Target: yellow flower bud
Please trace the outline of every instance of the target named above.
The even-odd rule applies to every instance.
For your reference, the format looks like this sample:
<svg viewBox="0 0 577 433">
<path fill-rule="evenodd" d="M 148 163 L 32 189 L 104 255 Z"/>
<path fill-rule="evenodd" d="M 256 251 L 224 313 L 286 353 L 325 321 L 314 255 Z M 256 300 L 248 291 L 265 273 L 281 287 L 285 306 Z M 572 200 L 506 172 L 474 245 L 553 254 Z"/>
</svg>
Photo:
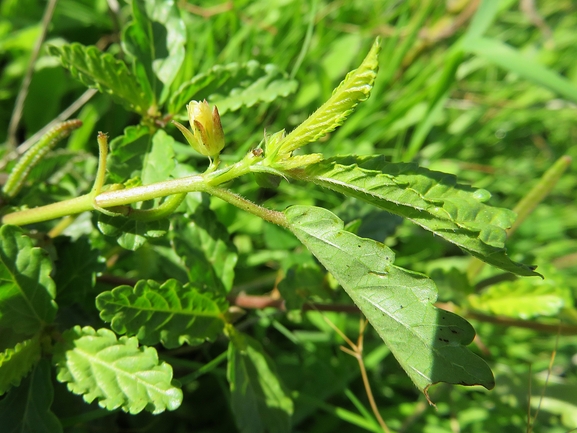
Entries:
<svg viewBox="0 0 577 433">
<path fill-rule="evenodd" d="M 203 155 L 210 157 L 218 156 L 225 144 L 224 135 L 217 107 L 215 106 L 212 113 L 206 99 L 203 102 L 191 101 L 187 106 L 188 115 L 191 131 L 178 122 L 173 121 L 176 127 L 181 131 L 188 142 L 196 151 Z"/>
</svg>

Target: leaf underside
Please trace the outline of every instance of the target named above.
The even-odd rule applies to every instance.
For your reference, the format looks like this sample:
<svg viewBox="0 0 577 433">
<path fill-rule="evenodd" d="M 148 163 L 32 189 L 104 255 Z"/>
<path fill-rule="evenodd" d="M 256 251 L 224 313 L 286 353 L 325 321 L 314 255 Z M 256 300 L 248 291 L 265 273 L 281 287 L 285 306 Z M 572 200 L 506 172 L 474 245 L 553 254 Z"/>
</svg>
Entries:
<svg viewBox="0 0 577 433">
<path fill-rule="evenodd" d="M 97 400 L 100 406 L 109 410 L 120 408 L 124 411 L 133 414 L 146 410 L 155 414 L 178 408 L 182 401 L 182 391 L 172 385 L 172 368 L 167 364 L 159 361 L 156 349 L 149 347 L 139 347 L 137 338 L 122 337 L 118 339 L 112 331 L 105 329 L 94 330 L 94 328 L 77 326 L 62 333 L 62 341 L 55 346 L 53 361 L 57 368 L 57 380 L 67 384 L 69 391 L 82 396 L 87 403 Z"/>
<path fill-rule="evenodd" d="M 485 362 L 464 347 L 471 343 L 475 335 L 474 330 L 468 322 L 455 314 L 438 309 L 433 305 L 438 295 L 433 281 L 422 275 L 408 271 L 393 265 L 394 253 L 385 245 L 370 239 L 361 238 L 343 229 L 343 222 L 328 210 L 305 206 L 293 206 L 284 211 L 290 224 L 289 228 L 339 282 L 385 342 L 416 386 L 426 394 L 428 387 L 434 383 L 443 382 L 466 385 L 482 385 L 490 390 L 494 385 L 494 379 L 491 371 Z"/>
<path fill-rule="evenodd" d="M 216 297 L 212 292 L 202 293 L 190 285 L 182 286 L 177 280 L 169 280 L 161 285 L 151 280 L 140 280 L 134 288 L 127 286 L 120 286 L 111 291 L 101 293 L 96 299 L 96 304 L 100 312 L 100 317 L 106 322 L 110 322 L 113 330 L 118 333 L 137 337 L 142 344 L 153 345 L 161 342 L 166 348 L 176 348 L 185 343 L 192 345 L 201 343 L 206 340 L 213 341 L 222 330 L 224 325 L 223 314 L 227 308 L 227 301 L 222 297 Z"/>
<path fill-rule="evenodd" d="M 513 223 L 516 214 L 509 210 L 490 206 L 483 203 L 491 197 L 487 191 L 458 184 L 454 175 L 429 170 L 412 163 L 388 163 L 383 156 L 345 156 L 331 158 L 307 167 L 304 173 L 299 173 L 298 178 L 310 181 L 322 186 L 365 201 L 411 221 L 484 261 L 507 271 L 524 276 L 539 276 L 531 267 L 511 261 L 507 256 L 505 247 L 506 231 Z"/>
</svg>

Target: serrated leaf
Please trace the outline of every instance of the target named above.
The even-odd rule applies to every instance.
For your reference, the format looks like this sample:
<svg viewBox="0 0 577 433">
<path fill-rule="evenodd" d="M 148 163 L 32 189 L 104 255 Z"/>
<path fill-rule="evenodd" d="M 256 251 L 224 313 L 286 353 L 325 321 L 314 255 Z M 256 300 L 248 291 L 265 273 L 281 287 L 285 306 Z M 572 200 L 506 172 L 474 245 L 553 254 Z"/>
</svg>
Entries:
<svg viewBox="0 0 577 433">
<path fill-rule="evenodd" d="M 509 210 L 490 206 L 483 203 L 491 197 L 487 191 L 458 184 L 454 175 L 429 170 L 410 163 L 388 163 L 383 156 L 346 156 L 331 158 L 305 168 L 304 175 L 301 171 L 298 177 L 315 183 L 319 185 L 365 201 L 409 220 L 432 232 L 482 260 L 500 268 L 519 275 L 530 276 L 538 275 L 531 267 L 511 261 L 507 256 L 505 247 L 506 231 L 513 223 L 516 214 Z"/>
<path fill-rule="evenodd" d="M 28 334 L 34 334 L 44 326 L 52 322 L 56 314 L 57 306 L 54 300 L 55 296 L 55 285 L 50 276 L 52 266 L 46 252 L 42 249 L 33 247 L 32 242 L 19 227 L 5 225 L 0 228 L 0 326 L 11 328 L 17 333 Z"/>
<path fill-rule="evenodd" d="M 87 86 L 95 88 L 102 92 L 110 95 L 115 101 L 120 103 L 128 109 L 144 116 L 153 102 L 147 96 L 135 78 L 130 72 L 124 62 L 116 59 L 111 55 L 100 51 L 94 46 L 84 46 L 78 43 L 49 47 L 50 54 L 60 57 L 63 66 L 70 70 L 72 76 Z"/>
<path fill-rule="evenodd" d="M 230 291 L 234 278 L 234 269 L 238 259 L 238 255 L 225 226 L 220 223 L 213 211 L 204 206 L 199 206 L 194 214 L 188 219 L 179 219 L 174 222 L 172 233 L 176 252 L 184 259 L 189 272 L 189 280 L 194 286 L 208 288 L 219 291 L 222 286 L 226 292 Z"/>
<path fill-rule="evenodd" d="M 135 251 L 145 243 L 147 238 L 158 238 L 163 236 L 167 233 L 170 224 L 168 219 L 152 221 L 140 221 L 119 216 L 111 216 L 100 213 L 98 216 L 98 228 L 104 235 L 116 237 L 119 245 L 128 250 Z"/>
<path fill-rule="evenodd" d="M 144 158 L 149 148 L 152 138 L 150 134 L 150 130 L 146 126 L 138 125 L 125 128 L 124 134 L 113 139 L 110 143 L 110 152 L 107 161 L 107 170 L 108 176 L 112 182 L 120 183 L 139 175 L 142 169 Z"/>
<path fill-rule="evenodd" d="M 541 316 L 556 316 L 563 307 L 573 307 L 572 295 L 570 287 L 555 279 L 535 280 L 518 279 L 514 281 L 505 281 L 490 287 L 483 293 L 479 295 L 469 295 L 468 300 L 471 307 L 475 310 L 486 313 L 522 319 L 526 320 Z"/>
<path fill-rule="evenodd" d="M 63 237 L 59 237 L 54 240 L 57 251 L 57 259 L 55 263 L 56 270 L 54 274 L 54 279 L 57 290 L 57 298 L 60 305 L 64 303 L 71 304 L 84 298 L 89 290 L 95 285 L 96 275 L 104 270 L 104 261 L 97 250 L 93 249 L 87 236 L 83 236 L 73 241 L 69 238 Z"/>
<path fill-rule="evenodd" d="M 277 374 L 275 365 L 271 358 L 267 356 L 259 342 L 244 334 L 235 336 L 229 345 L 227 376 L 231 391 L 231 407 L 240 433 L 287 433 L 291 431 L 291 416 L 293 412 L 293 403 L 288 393 L 284 388 Z"/>
<path fill-rule="evenodd" d="M 151 87 L 154 95 L 159 97 L 161 82 L 167 90 L 175 77 L 184 59 L 185 53 L 184 46 L 186 39 L 186 29 L 173 0 L 156 0 L 134 0 L 132 4 L 133 21 L 125 27 L 122 36 L 123 47 L 132 58 L 136 74 L 143 86 Z"/>
<path fill-rule="evenodd" d="M 274 65 L 270 64 L 263 65 L 253 60 L 243 64 L 233 63 L 226 65 L 218 65 L 214 66 L 206 72 L 197 75 L 188 82 L 183 84 L 170 100 L 169 107 L 170 112 L 175 114 L 183 111 L 186 104 L 192 99 L 199 100 L 206 99 L 217 105 L 220 114 L 237 110 L 244 106 L 249 107 L 261 102 L 271 102 L 280 97 L 285 97 L 297 90 L 297 81 L 288 78 L 287 74 Z"/>
<path fill-rule="evenodd" d="M 214 341 L 223 328 L 225 321 L 223 314 L 227 310 L 228 304 L 225 298 L 216 296 L 211 292 L 202 293 L 188 284 L 184 286 L 172 278 L 161 285 L 151 280 L 140 280 L 134 288 L 127 286 L 120 286 L 111 291 L 101 293 L 96 299 L 96 305 L 103 321 L 111 323 L 112 330 L 118 333 L 137 337 L 142 344 L 153 345 L 161 342 L 166 348 L 176 348 L 185 343 L 192 345 L 200 344 L 206 340 Z"/>
<path fill-rule="evenodd" d="M 20 386 L 11 390 L 5 398 L 0 401 L 0 418 L 2 422 L 2 433 L 59 433 L 63 431 L 59 420 L 50 410 L 54 394 L 50 375 L 51 371 L 49 362 L 41 359 L 29 376 L 23 380 Z"/>
<path fill-rule="evenodd" d="M 426 394 L 428 387 L 434 383 L 443 382 L 466 385 L 482 385 L 490 390 L 494 385 L 493 375 L 486 363 L 465 347 L 473 341 L 475 332 L 469 323 L 455 314 L 438 309 L 433 304 L 438 297 L 434 282 L 423 275 L 407 271 L 394 265 L 394 252 L 384 245 L 373 240 L 361 238 L 343 229 L 343 222 L 328 210 L 309 206 L 292 206 L 285 211 L 290 229 L 340 283 L 385 342 L 403 368 L 418 388 Z"/>
<path fill-rule="evenodd" d="M 319 108 L 301 124 L 284 138 L 278 145 L 278 154 L 287 154 L 301 147 L 306 144 L 317 140 L 341 125 L 354 110 L 358 104 L 369 97 L 378 69 L 378 56 L 380 49 L 380 39 L 377 38 L 373 44 L 371 49 L 359 67 L 348 73 L 345 78 L 333 92 L 332 96 Z M 266 149 L 267 153 L 276 153 L 277 149 Z"/>
<path fill-rule="evenodd" d="M 19 343 L 13 348 L 8 349 L 0 353 L 0 395 L 4 394 L 10 387 L 19 385 L 21 381 L 30 371 L 34 365 L 40 360 L 41 348 L 39 337 L 37 334 L 36 336 Z"/>
<path fill-rule="evenodd" d="M 168 410 L 174 410 L 179 407 L 182 401 L 182 391 L 172 385 L 172 369 L 170 365 L 159 361 L 157 351 L 153 348 L 144 346 L 140 347 L 137 338 L 122 337 L 118 339 L 112 331 L 103 328 L 96 331 L 90 327 L 75 327 L 62 333 L 62 339 L 54 348 L 54 356 L 53 361 L 57 368 L 57 380 L 67 384 L 68 389 L 75 394 L 82 395 L 87 403 L 97 400 L 100 406 L 109 410 L 120 408 L 124 411 L 133 414 L 146 410 L 155 414 Z"/>
</svg>

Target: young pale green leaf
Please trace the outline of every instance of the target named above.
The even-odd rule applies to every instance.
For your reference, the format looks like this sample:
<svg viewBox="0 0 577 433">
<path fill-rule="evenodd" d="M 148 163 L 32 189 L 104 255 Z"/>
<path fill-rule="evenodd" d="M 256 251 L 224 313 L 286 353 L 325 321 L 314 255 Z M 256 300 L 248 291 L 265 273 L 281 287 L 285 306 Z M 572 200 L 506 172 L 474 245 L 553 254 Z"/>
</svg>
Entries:
<svg viewBox="0 0 577 433">
<path fill-rule="evenodd" d="M 511 210 L 493 207 L 483 203 L 490 198 L 490 193 L 481 189 L 476 189 L 458 183 L 454 175 L 429 170 L 410 163 L 388 163 L 383 156 L 373 156 L 367 157 L 347 156 L 331 158 L 310 166 L 297 173 L 298 178 L 307 180 L 322 186 L 363 200 L 392 213 L 408 219 L 484 261 L 500 268 L 519 275 L 530 276 L 538 275 L 531 267 L 514 262 L 507 257 L 504 243 L 506 239 L 506 229 L 512 225 L 515 215 Z"/>
<path fill-rule="evenodd" d="M 172 235 L 176 252 L 183 258 L 189 270 L 189 280 L 194 286 L 212 290 L 218 290 L 222 286 L 227 292 L 231 289 L 234 277 L 234 271 L 238 258 L 235 246 L 231 241 L 227 229 L 218 220 L 212 210 L 204 206 L 199 206 L 193 215 L 188 218 L 182 218 L 174 221 Z"/>
<path fill-rule="evenodd" d="M 52 322 L 56 314 L 57 306 L 54 300 L 55 296 L 55 285 L 50 276 L 52 266 L 46 252 L 42 249 L 33 247 L 32 242 L 21 229 L 13 226 L 5 225 L 0 228 L 0 326 L 10 328 L 19 333 L 26 334 L 34 334 L 43 326 Z"/>
<path fill-rule="evenodd" d="M 467 385 L 481 385 L 489 389 L 495 385 L 491 371 L 484 361 L 465 348 L 473 339 L 476 333 L 469 323 L 455 314 L 437 309 L 433 304 L 438 296 L 434 283 L 423 275 L 407 271 L 394 265 L 394 253 L 385 245 L 370 239 L 361 238 L 343 229 L 343 222 L 328 210 L 305 206 L 293 206 L 284 211 L 290 224 L 289 228 L 307 247 L 339 282 L 377 331 L 416 386 L 426 394 L 428 386 L 440 382 Z"/>
<path fill-rule="evenodd" d="M 141 180 L 144 185 L 167 180 L 170 176 L 175 166 L 175 157 L 173 145 L 175 141 L 172 137 L 167 134 L 162 130 L 158 130 L 152 138 L 152 145 L 150 151 L 146 154 L 142 168 Z"/>
<path fill-rule="evenodd" d="M 39 361 L 41 353 L 41 347 L 39 337 L 37 336 L 19 343 L 13 348 L 8 349 L 0 353 L 0 395 L 4 394 L 12 386 L 18 386 L 23 378 L 28 374 L 34 365 Z"/>
<path fill-rule="evenodd" d="M 277 374 L 274 362 L 264 351 L 260 343 L 246 335 L 236 334 L 229 345 L 227 375 L 231 391 L 231 407 L 240 433 L 287 433 L 291 431 L 291 416 L 293 412 L 293 403 L 287 391 L 283 386 Z"/>
<path fill-rule="evenodd" d="M 278 144 L 278 148 L 265 150 L 268 153 L 287 154 L 310 142 L 313 142 L 340 126 L 354 110 L 358 104 L 369 97 L 378 69 L 378 56 L 380 49 L 380 39 L 377 38 L 368 54 L 358 68 L 348 73 L 346 77 L 334 91 L 331 97 L 307 119 L 289 134 Z"/>
<path fill-rule="evenodd" d="M 50 409 L 53 399 L 53 389 L 51 379 L 51 369 L 48 360 L 40 360 L 29 376 L 23 380 L 19 387 L 12 389 L 5 398 L 0 401 L 0 418 L 2 422 L 1 433 L 62 433 L 62 427 L 59 420 Z"/>
<path fill-rule="evenodd" d="M 97 400 L 100 406 L 109 410 L 120 408 L 124 411 L 133 414 L 146 410 L 155 414 L 178 408 L 182 401 L 182 391 L 172 385 L 172 367 L 164 362 L 159 362 L 158 355 L 154 348 L 144 346 L 139 347 L 137 338 L 122 337 L 118 339 L 112 331 L 103 328 L 96 331 L 90 327 L 75 327 L 62 333 L 62 339 L 54 348 L 53 361 L 57 368 L 57 380 L 67 384 L 69 391 L 82 396 L 87 403 Z"/>
<path fill-rule="evenodd" d="M 160 91 L 159 81 L 164 85 L 164 96 L 176 76 L 185 56 L 186 27 L 181 19 L 177 8 L 172 0 L 134 0 L 132 4 L 133 21 L 124 28 L 122 35 L 123 47 L 132 59 L 136 75 L 143 86 L 151 88 L 156 97 Z"/>
<path fill-rule="evenodd" d="M 297 81 L 288 78 L 287 74 L 274 65 L 270 64 L 262 65 L 254 60 L 243 64 L 233 63 L 226 65 L 216 65 L 204 73 L 196 75 L 188 82 L 184 83 L 172 97 L 169 103 L 169 111 L 175 114 L 184 110 L 184 106 L 192 99 L 199 100 L 206 99 L 217 105 L 221 115 L 229 111 L 235 111 L 245 106 L 250 107 L 261 102 L 271 102 L 280 97 L 285 97 L 297 90 Z"/>
<path fill-rule="evenodd" d="M 228 305 L 224 297 L 220 297 L 212 292 L 201 292 L 189 285 L 184 286 L 172 278 L 161 285 L 151 280 L 140 280 L 134 288 L 127 286 L 120 286 L 111 291 L 101 293 L 96 299 L 96 305 L 103 321 L 111 323 L 112 330 L 118 333 L 137 337 L 142 344 L 153 345 L 161 342 L 166 348 L 176 348 L 185 343 L 192 345 L 200 344 L 206 340 L 214 341 L 223 328 L 225 321 L 223 314 L 226 312 Z"/>
<path fill-rule="evenodd" d="M 125 63 L 116 59 L 111 54 L 103 53 L 93 46 L 87 47 L 77 43 L 49 47 L 50 54 L 60 57 L 63 66 L 70 70 L 73 77 L 90 87 L 96 88 L 101 92 L 109 94 L 115 101 L 120 103 L 129 110 L 144 116 L 153 102 L 143 91 L 136 79 L 129 71 Z"/>
<path fill-rule="evenodd" d="M 535 280 L 518 279 L 514 281 L 505 281 L 490 287 L 483 293 L 479 295 L 471 294 L 468 298 L 471 307 L 476 311 L 526 320 L 541 316 L 557 316 L 563 307 L 572 307 L 573 303 L 571 289 L 566 283 L 555 279 Z"/>
</svg>

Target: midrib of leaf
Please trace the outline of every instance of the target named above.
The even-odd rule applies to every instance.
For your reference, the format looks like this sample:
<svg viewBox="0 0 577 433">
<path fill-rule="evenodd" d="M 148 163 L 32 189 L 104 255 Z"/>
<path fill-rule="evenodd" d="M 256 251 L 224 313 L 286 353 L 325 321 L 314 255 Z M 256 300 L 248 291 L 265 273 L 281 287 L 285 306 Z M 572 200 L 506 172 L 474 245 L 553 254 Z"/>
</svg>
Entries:
<svg viewBox="0 0 577 433">
<path fill-rule="evenodd" d="M 132 374 L 124 370 L 118 368 L 114 366 L 114 363 L 119 360 L 116 360 L 111 363 L 107 363 L 103 361 L 95 355 L 89 353 L 78 347 L 76 347 L 72 350 L 76 353 L 83 354 L 90 364 L 97 364 L 115 372 L 115 376 L 123 376 L 131 379 L 141 384 L 145 385 L 145 388 L 152 388 L 156 390 L 161 394 L 164 394 L 166 390 L 157 387 L 150 382 L 147 382 L 141 379 L 137 374 L 133 373 Z M 95 375 L 93 375 L 94 380 L 97 380 Z M 146 371 L 153 371 L 153 369 L 149 369 Z M 138 354 L 143 354 L 139 350 Z M 110 348 L 109 346 L 104 349 Z M 119 388 L 121 386 L 118 384 Z M 134 354 L 133 356 L 138 355 Z"/>
<path fill-rule="evenodd" d="M 143 311 L 163 313 L 170 313 L 172 318 L 174 315 L 195 316 L 214 318 L 219 318 L 224 320 L 221 312 L 220 312 L 213 314 L 195 313 L 195 311 L 183 310 L 161 309 L 157 309 L 146 307 L 141 308 L 137 306 L 132 305 L 128 305 L 115 302 L 108 302 L 108 304 L 118 306 L 124 309 L 130 309 L 138 311 Z"/>
<path fill-rule="evenodd" d="M 13 273 L 9 271 L 13 277 L 13 281 L 7 280 L 2 280 L 9 283 L 12 282 L 18 289 L 29 308 L 32 312 L 41 325 L 42 326 L 46 324 L 39 315 L 24 291 L 21 286 L 15 278 Z M 28 312 L 19 312 L 24 316 L 28 316 Z M 3 265 L 7 268 L 6 269 L 10 270 L 10 269 L 3 261 Z"/>
</svg>

